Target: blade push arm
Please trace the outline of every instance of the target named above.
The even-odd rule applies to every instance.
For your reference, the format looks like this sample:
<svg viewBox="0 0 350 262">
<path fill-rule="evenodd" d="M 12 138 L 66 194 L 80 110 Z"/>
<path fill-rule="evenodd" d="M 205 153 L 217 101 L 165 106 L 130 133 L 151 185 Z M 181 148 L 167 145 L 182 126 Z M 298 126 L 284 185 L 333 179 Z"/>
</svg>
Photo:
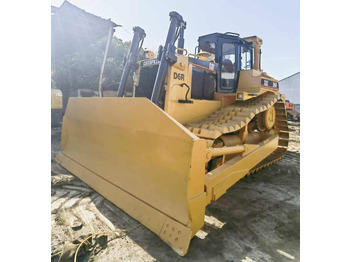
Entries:
<svg viewBox="0 0 350 262">
<path fill-rule="evenodd" d="M 143 40 L 146 36 L 145 31 L 141 28 L 137 26 L 133 28 L 134 34 L 129 51 L 124 68 L 121 79 L 117 94 L 117 97 L 122 97 L 124 94 L 127 81 L 131 68 L 135 66 L 137 58 L 138 53 L 140 49 L 142 46 Z"/>
<path fill-rule="evenodd" d="M 171 22 L 169 28 L 168 33 L 162 54 L 161 53 L 160 63 L 157 74 L 152 93 L 151 100 L 153 103 L 157 104 L 160 98 L 161 90 L 163 88 L 166 76 L 168 72 L 169 65 L 177 61 L 177 57 L 175 55 L 175 43 L 180 32 L 182 27 L 186 25 L 181 15 L 176 12 L 172 12 L 169 14 Z M 183 31 L 182 34 L 183 37 Z"/>
</svg>

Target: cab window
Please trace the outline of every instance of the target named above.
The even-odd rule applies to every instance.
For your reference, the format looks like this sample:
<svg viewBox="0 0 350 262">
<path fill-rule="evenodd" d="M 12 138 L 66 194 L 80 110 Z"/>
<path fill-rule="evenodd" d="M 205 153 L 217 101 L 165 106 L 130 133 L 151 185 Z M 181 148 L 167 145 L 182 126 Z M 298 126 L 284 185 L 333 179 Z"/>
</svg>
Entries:
<svg viewBox="0 0 350 262">
<path fill-rule="evenodd" d="M 241 46 L 241 70 L 250 70 L 252 67 L 252 49 L 246 46 Z"/>
<path fill-rule="evenodd" d="M 208 42 L 207 40 L 207 42 L 200 44 L 200 50 L 203 51 L 208 52 L 212 54 L 215 54 L 215 43 L 213 42 Z"/>
<path fill-rule="evenodd" d="M 214 42 L 212 42 L 206 41 L 205 43 L 201 43 L 199 47 L 199 50 L 202 51 L 210 53 L 209 59 L 211 60 L 215 60 L 215 58 L 216 46 Z"/>
<path fill-rule="evenodd" d="M 221 74 L 221 88 L 224 89 L 233 89 L 234 87 L 234 82 L 236 74 L 235 52 L 235 45 L 231 43 L 223 43 L 222 49 Z"/>
</svg>

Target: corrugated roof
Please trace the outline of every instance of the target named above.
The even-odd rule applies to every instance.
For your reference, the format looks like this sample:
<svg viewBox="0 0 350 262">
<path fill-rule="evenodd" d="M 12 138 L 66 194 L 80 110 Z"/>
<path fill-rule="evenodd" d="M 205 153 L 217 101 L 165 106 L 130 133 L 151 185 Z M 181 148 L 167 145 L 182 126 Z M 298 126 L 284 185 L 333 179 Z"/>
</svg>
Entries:
<svg viewBox="0 0 350 262">
<path fill-rule="evenodd" d="M 300 74 L 300 72 L 296 72 L 298 73 L 295 73 L 287 77 L 280 80 L 278 81 L 280 82 L 294 76 L 298 74 Z"/>
</svg>

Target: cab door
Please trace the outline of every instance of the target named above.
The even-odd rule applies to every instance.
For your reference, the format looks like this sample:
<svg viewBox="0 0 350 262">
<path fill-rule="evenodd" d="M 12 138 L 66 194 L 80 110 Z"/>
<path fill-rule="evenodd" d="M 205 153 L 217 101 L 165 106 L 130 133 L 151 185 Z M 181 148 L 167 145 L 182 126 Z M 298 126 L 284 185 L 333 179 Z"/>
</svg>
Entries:
<svg viewBox="0 0 350 262">
<path fill-rule="evenodd" d="M 239 44 L 233 41 L 229 41 L 225 40 L 225 41 L 219 40 L 219 57 L 218 55 L 220 67 L 219 65 L 218 84 L 218 88 L 217 92 L 224 93 L 234 93 L 237 87 L 238 71 L 240 67 L 239 58 L 238 60 L 239 54 L 238 55 L 239 48 Z"/>
</svg>

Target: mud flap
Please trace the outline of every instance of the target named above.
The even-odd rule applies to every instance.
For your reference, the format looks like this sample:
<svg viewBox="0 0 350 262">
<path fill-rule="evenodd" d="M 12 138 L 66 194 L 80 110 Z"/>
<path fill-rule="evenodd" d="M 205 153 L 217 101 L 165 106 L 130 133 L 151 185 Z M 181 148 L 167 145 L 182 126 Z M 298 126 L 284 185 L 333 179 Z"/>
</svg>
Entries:
<svg viewBox="0 0 350 262">
<path fill-rule="evenodd" d="M 62 134 L 62 152 L 57 155 L 56 161 L 124 211 L 158 235 L 178 253 L 184 256 L 187 252 L 190 240 L 204 224 L 204 217 L 206 202 L 206 196 L 204 190 L 204 181 L 206 157 L 207 152 L 205 141 L 195 136 L 170 116 L 146 98 L 115 98 L 110 97 L 98 98 L 70 98 L 63 121 Z"/>
</svg>

